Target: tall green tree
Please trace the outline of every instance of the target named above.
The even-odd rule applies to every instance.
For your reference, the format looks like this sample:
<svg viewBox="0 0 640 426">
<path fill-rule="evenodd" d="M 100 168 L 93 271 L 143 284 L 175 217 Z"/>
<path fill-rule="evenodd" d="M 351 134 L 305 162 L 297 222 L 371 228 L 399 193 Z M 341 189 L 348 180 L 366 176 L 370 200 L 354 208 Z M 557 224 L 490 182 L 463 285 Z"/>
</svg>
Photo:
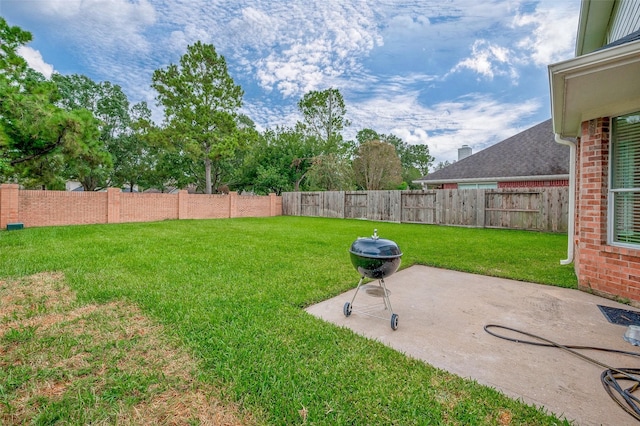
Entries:
<svg viewBox="0 0 640 426">
<path fill-rule="evenodd" d="M 139 182 L 146 188 L 154 188 L 163 192 L 167 192 L 180 188 L 185 188 L 189 185 L 195 182 L 194 177 L 199 172 L 198 165 L 190 157 L 179 151 L 172 149 L 166 149 L 159 145 L 150 145 L 144 158 L 150 167 L 145 168 Z"/>
<path fill-rule="evenodd" d="M 353 162 L 353 168 L 357 184 L 363 189 L 368 190 L 374 190 L 395 189 L 402 181 L 402 169 L 400 160 L 393 145 L 384 142 L 376 141 L 369 141 L 359 146 L 357 155 Z"/>
<path fill-rule="evenodd" d="M 367 142 L 372 141 L 379 141 L 385 139 L 383 134 L 382 136 L 374 130 L 369 128 L 365 128 L 360 130 L 356 135 L 356 140 L 358 145 L 361 145 Z"/>
<path fill-rule="evenodd" d="M 57 104 L 67 110 L 88 109 L 100 121 L 101 139 L 107 143 L 126 131 L 130 123 L 129 111 L 130 105 L 127 97 L 119 85 L 115 85 L 108 81 L 100 82 L 95 82 L 86 76 L 75 74 L 70 75 L 52 74 L 52 81 L 57 85 L 60 97 Z"/>
<path fill-rule="evenodd" d="M 340 191 L 355 189 L 355 180 L 354 173 L 351 162 L 346 158 L 335 153 L 329 154 L 324 154 L 314 157 L 313 162 L 307 173 L 309 189 L 314 190 Z"/>
<path fill-rule="evenodd" d="M 165 121 L 168 130 L 173 133 L 172 139 L 178 143 L 177 149 L 187 153 L 204 164 L 205 192 L 210 194 L 214 185 L 219 183 L 212 180 L 213 165 L 233 155 L 238 142 L 236 115 L 242 104 L 243 91 L 240 86 L 234 83 L 233 78 L 229 75 L 225 58 L 217 53 L 213 45 L 198 42 L 187 47 L 187 52 L 181 57 L 179 65 L 171 64 L 166 68 L 157 70 L 153 73 L 152 86 L 158 93 L 157 100 L 164 107 Z"/>
<path fill-rule="evenodd" d="M 421 187 L 411 182 L 425 175 L 429 172 L 429 167 L 433 164 L 434 158 L 430 155 L 428 146 L 425 144 L 419 144 L 413 145 L 405 142 L 398 136 L 391 134 L 380 134 L 373 130 L 367 128 L 359 131 L 356 136 L 357 143 L 360 145 L 370 141 L 378 141 L 390 144 L 394 147 L 401 163 L 402 169 L 402 177 L 407 187 L 417 188 Z"/>
<path fill-rule="evenodd" d="M 241 189 L 251 190 L 260 194 L 272 192 L 279 194 L 284 191 L 297 191 L 301 187 L 309 169 L 313 163 L 314 156 L 313 145 L 308 138 L 297 129 L 285 127 L 277 127 L 273 129 L 266 129 L 255 143 L 247 148 L 243 165 L 238 169 L 242 176 L 239 183 Z"/>
<path fill-rule="evenodd" d="M 125 130 L 110 140 L 109 151 L 113 158 L 113 168 L 110 181 L 112 185 L 129 188 L 132 192 L 136 186 L 143 184 L 145 178 L 154 166 L 150 153 L 150 139 L 148 135 L 152 128 L 151 112 L 145 101 L 132 105 L 127 114 L 129 123 Z"/>
<path fill-rule="evenodd" d="M 428 146 L 425 144 L 417 144 L 415 145 L 410 145 L 408 146 L 404 155 L 405 161 L 420 172 L 420 176 L 424 176 L 428 174 L 430 168 L 434 161 L 434 157 L 430 155 Z"/>
<path fill-rule="evenodd" d="M 340 153 L 344 153 L 344 149 L 342 131 L 350 125 L 350 121 L 346 118 L 346 108 L 343 97 L 338 89 L 331 88 L 323 91 L 311 91 L 305 94 L 298 103 L 298 107 L 303 119 L 299 126 L 306 135 L 316 139 L 320 145 L 318 154 Z"/>
<path fill-rule="evenodd" d="M 98 151 L 97 130 L 97 122 L 93 116 L 85 110 L 66 111 L 55 104 L 59 95 L 55 83 L 45 80 L 43 76 L 29 68 L 24 60 L 16 53 L 18 48 L 31 40 L 31 34 L 17 27 L 10 27 L 4 19 L 0 17 L 0 178 L 4 180 L 12 180 L 40 186 L 59 186 L 62 164 L 68 164 L 81 156 L 91 157 Z"/>
<path fill-rule="evenodd" d="M 244 114 L 240 114 L 236 117 L 237 133 L 237 143 L 233 153 L 215 164 L 214 171 L 214 176 L 218 176 L 218 184 L 215 189 L 216 192 L 223 193 L 231 190 L 245 190 L 253 187 L 244 175 L 247 171 L 246 167 L 261 137 L 260 132 L 256 129 L 256 125 L 251 118 Z"/>
<path fill-rule="evenodd" d="M 86 76 L 77 74 L 67 75 L 54 74 L 51 80 L 57 84 L 59 95 L 58 105 L 68 110 L 87 109 L 99 120 L 99 124 L 101 148 L 101 157 L 76 162 L 73 168 L 69 168 L 70 177 L 79 180 L 86 191 L 91 191 L 109 186 L 119 186 L 123 184 L 121 170 L 127 168 L 130 161 L 131 153 L 127 147 L 140 141 L 132 141 L 131 136 L 133 132 L 129 101 L 119 85 L 115 85 L 108 81 L 102 82 L 95 82 Z"/>
</svg>

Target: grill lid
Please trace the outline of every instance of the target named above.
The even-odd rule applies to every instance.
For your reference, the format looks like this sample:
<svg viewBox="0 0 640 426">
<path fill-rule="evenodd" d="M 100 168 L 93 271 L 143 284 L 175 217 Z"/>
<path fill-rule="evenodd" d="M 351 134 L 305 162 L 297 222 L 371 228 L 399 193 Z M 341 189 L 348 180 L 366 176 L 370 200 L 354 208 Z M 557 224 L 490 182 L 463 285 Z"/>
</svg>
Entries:
<svg viewBox="0 0 640 426">
<path fill-rule="evenodd" d="M 377 234 L 377 229 L 374 229 L 374 235 L 369 238 L 358 238 L 351 244 L 350 253 L 357 256 L 376 259 L 393 259 L 402 256 L 402 252 L 396 243 L 390 240 L 379 238 Z"/>
</svg>

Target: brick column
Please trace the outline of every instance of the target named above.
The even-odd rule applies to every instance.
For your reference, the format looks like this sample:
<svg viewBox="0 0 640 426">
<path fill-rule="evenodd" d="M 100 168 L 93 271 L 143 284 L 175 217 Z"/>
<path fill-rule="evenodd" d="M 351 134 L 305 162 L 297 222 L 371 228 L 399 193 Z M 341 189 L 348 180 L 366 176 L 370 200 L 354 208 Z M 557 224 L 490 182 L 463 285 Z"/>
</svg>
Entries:
<svg viewBox="0 0 640 426">
<path fill-rule="evenodd" d="M 576 236 L 579 244 L 575 261 L 580 288 L 608 294 L 618 294 L 620 293 L 609 285 L 610 277 L 614 275 L 613 268 L 605 264 L 605 259 L 601 257 L 601 252 L 606 245 L 607 229 L 607 206 L 609 154 L 609 117 L 582 122 L 581 135 L 577 153 L 577 180 L 579 184 L 577 193 L 576 208 L 578 215 L 576 222 Z"/>
<path fill-rule="evenodd" d="M 237 199 L 238 195 L 237 192 L 233 191 L 229 193 L 229 218 L 232 218 L 237 217 Z"/>
<path fill-rule="evenodd" d="M 19 216 L 19 185 L 15 184 L 2 184 L 0 187 L 0 229 L 6 229 L 7 224 L 10 223 L 18 222 Z"/>
<path fill-rule="evenodd" d="M 270 200 L 270 216 L 276 216 L 276 208 L 277 196 L 275 193 L 271 193 L 269 194 Z"/>
<path fill-rule="evenodd" d="M 189 195 L 187 190 L 180 190 L 178 194 L 178 219 L 188 219 L 188 199 Z"/>
<path fill-rule="evenodd" d="M 121 192 L 120 188 L 107 188 L 107 223 L 120 223 L 121 200 L 120 196 Z"/>
</svg>

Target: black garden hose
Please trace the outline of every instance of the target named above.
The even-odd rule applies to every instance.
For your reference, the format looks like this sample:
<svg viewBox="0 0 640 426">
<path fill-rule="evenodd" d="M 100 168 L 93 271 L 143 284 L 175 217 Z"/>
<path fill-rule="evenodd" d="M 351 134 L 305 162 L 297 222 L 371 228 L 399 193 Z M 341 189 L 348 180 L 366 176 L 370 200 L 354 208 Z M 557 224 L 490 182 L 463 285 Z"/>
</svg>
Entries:
<svg viewBox="0 0 640 426">
<path fill-rule="evenodd" d="M 578 352 L 576 350 L 593 350 L 626 355 L 640 358 L 640 353 L 613 349 L 589 346 L 563 345 L 534 334 L 520 330 L 496 324 L 486 324 L 484 329 L 488 334 L 505 340 L 537 346 L 554 347 L 564 350 L 582 359 L 605 369 L 601 375 L 601 381 L 605 390 L 614 401 L 623 409 L 638 421 L 640 421 L 640 399 L 633 393 L 640 390 L 640 368 L 614 368 L 592 358 Z M 500 335 L 489 329 L 493 328 L 507 330 L 513 332 L 538 340 L 538 342 L 507 337 Z M 622 387 L 624 382 L 626 387 Z"/>
</svg>

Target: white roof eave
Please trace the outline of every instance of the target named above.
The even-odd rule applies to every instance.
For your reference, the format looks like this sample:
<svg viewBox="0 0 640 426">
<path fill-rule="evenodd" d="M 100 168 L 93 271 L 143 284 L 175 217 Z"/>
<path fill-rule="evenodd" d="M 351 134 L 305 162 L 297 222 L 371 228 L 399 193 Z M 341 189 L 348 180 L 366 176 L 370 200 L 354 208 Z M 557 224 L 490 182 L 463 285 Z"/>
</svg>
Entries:
<svg viewBox="0 0 640 426">
<path fill-rule="evenodd" d="M 594 51 L 602 47 L 606 38 L 607 29 L 616 0 L 582 0 L 581 5 L 576 42 L 575 56 L 580 56 Z"/>
<path fill-rule="evenodd" d="M 581 123 L 591 119 L 619 115 L 640 109 L 640 40 L 598 51 L 569 60 L 549 65 L 548 70 L 549 74 L 553 131 L 563 137 L 579 137 Z"/>
</svg>

